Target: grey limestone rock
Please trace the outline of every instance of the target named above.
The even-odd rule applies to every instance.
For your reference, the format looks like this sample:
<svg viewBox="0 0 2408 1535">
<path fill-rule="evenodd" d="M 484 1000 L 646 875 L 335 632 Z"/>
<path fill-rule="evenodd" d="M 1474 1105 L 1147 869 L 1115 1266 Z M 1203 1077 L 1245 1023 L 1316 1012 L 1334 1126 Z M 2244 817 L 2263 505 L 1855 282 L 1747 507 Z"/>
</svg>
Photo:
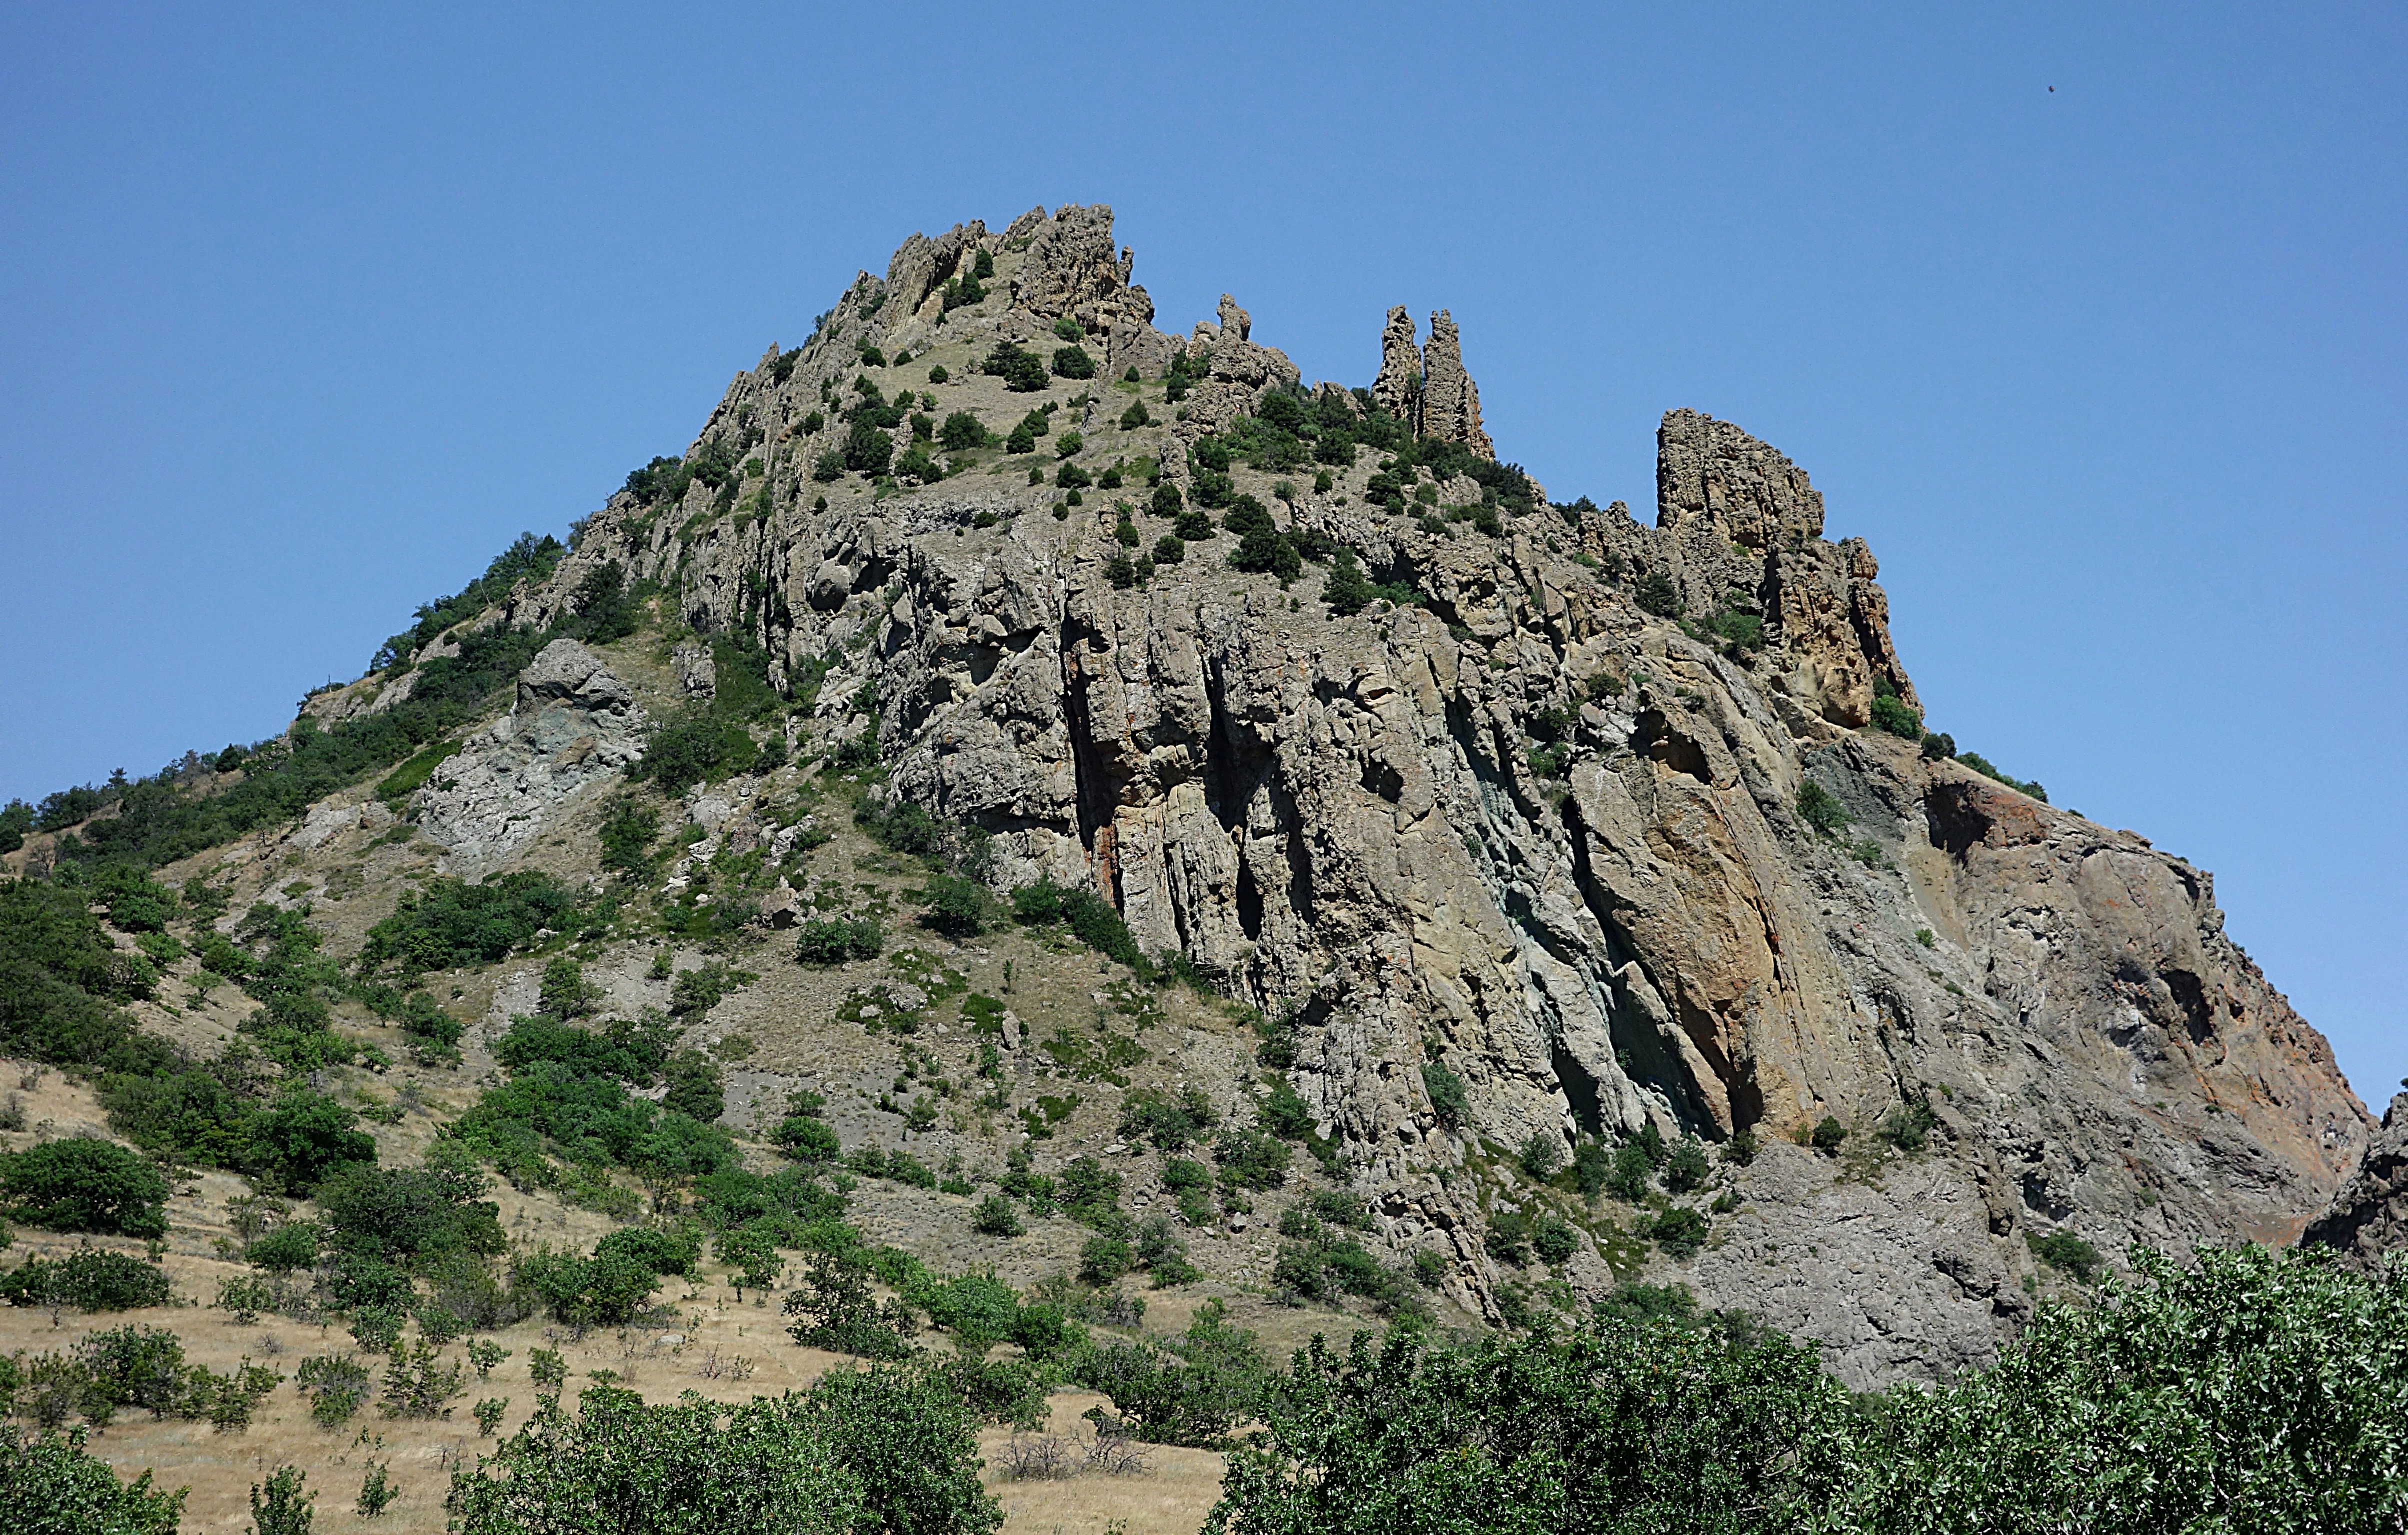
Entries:
<svg viewBox="0 0 2408 1535">
<path fill-rule="evenodd" d="M 488 862 L 523 846 L 547 825 L 549 816 L 566 799 L 639 758 L 646 716 L 630 690 L 584 645 L 567 638 L 549 644 L 519 677 L 512 710 L 474 737 L 416 795 L 416 809 L 423 833 L 470 867 Z"/>
</svg>

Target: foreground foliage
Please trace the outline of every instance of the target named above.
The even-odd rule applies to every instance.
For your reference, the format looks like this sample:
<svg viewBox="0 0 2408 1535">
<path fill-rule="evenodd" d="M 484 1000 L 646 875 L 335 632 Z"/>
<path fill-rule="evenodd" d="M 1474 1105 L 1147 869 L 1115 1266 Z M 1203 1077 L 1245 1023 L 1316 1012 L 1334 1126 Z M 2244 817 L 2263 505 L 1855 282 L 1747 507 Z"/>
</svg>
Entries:
<svg viewBox="0 0 2408 1535">
<path fill-rule="evenodd" d="M 1434 1349 L 1401 1332 L 1377 1347 L 1361 1336 L 1342 1356 L 1317 1341 L 1268 1396 L 1263 1438 L 1235 1455 L 1208 1529 L 1221 1535 L 1420 1531 L 1815 1531 L 1837 1535 L 1990 1535 L 2045 1531 L 2400 1530 L 2408 1520 L 2408 1270 L 2363 1280 L 2316 1254 L 2201 1250 L 2188 1266 L 2140 1252 L 2137 1284 L 2108 1281 L 2095 1304 L 2049 1308 L 1995 1366 L 1941 1388 L 1902 1387 L 1861 1402 L 1821 1372 L 1814 1352 L 1744 1329 L 1690 1328 L 1670 1318 L 1600 1321 L 1570 1333 Z"/>
<path fill-rule="evenodd" d="M 25 1535 L 170 1535 L 179 1528 L 185 1491 L 155 1492 L 148 1470 L 130 1483 L 121 1483 L 108 1464 L 85 1453 L 83 1430 L 64 1436 L 46 1433 L 29 1438 L 14 1426 L 0 1425 L 0 1506 L 7 1509 L 7 1527 Z"/>
<path fill-rule="evenodd" d="M 731 1410 L 689 1392 L 676 1403 L 647 1406 L 635 1393 L 606 1387 L 586 1390 L 573 1417 L 548 1397 L 523 1428 L 474 1469 L 454 1472 L 448 1505 L 458 1535 L 578 1535 L 605 1529 L 625 1535 L 743 1530 L 776 1535 L 984 1535 L 1001 1523 L 1001 1510 L 980 1487 L 974 1416 L 940 1378 L 919 1371 L 832 1371 L 809 1393 L 757 1399 Z"/>
</svg>

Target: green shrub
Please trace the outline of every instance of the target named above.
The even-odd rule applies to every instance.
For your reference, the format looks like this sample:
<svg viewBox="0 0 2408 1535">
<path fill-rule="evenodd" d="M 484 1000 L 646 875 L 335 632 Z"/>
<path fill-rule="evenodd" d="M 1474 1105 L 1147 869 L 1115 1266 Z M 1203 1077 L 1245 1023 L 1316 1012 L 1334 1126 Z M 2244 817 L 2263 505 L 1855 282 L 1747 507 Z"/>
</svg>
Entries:
<svg viewBox="0 0 2408 1535">
<path fill-rule="evenodd" d="M 1301 557 L 1295 543 L 1274 528 L 1257 527 L 1241 538 L 1238 548 L 1228 556 L 1231 567 L 1242 572 L 1271 574 L 1278 578 L 1283 587 L 1294 580 L 1301 571 Z"/>
<path fill-rule="evenodd" d="M 789 1155 L 805 1162 L 824 1162 L 833 1160 L 839 1151 L 838 1136 L 834 1128 L 819 1119 L 797 1115 L 789 1115 L 781 1120 L 771 1137 L 772 1141 Z"/>
<path fill-rule="evenodd" d="M 1584 1198 L 1593 1198 L 1606 1188 L 1613 1162 L 1613 1153 L 1600 1141 L 1584 1138 L 1575 1145 L 1572 1167 L 1575 1186 Z"/>
<path fill-rule="evenodd" d="M 672 984 L 669 1012 L 673 1015 L 683 1017 L 706 1013 L 732 992 L 758 977 L 749 972 L 734 969 L 720 961 L 708 961 L 695 968 L 679 970 Z"/>
<path fill-rule="evenodd" d="M 2024 1530 L 2375 1530 L 2394 1524 L 2408 1497 L 2408 1423 L 2398 1411 L 2408 1336 L 2408 1295 L 2398 1283 L 2350 1275 L 2317 1253 L 2200 1247 L 2186 1264 L 2145 1251 L 2135 1253 L 2136 1284 L 2109 1285 L 2094 1305 L 2044 1307 L 1993 1366 L 1942 1388 L 1895 1387 L 1850 1436 L 1857 1472 L 1829 1510 L 1836 1528 L 1885 1532 L 1914 1528 Z"/>
<path fill-rule="evenodd" d="M 996 343 L 982 365 L 982 372 L 1004 379 L 1008 389 L 1024 393 L 1039 391 L 1047 387 L 1048 378 L 1045 366 L 1037 355 L 1008 340 L 1002 340 Z"/>
<path fill-rule="evenodd" d="M 1071 345 L 1055 350 L 1052 359 L 1052 370 L 1054 374 L 1067 380 L 1081 380 L 1093 379 L 1096 375 L 1096 366 L 1092 357 L 1081 346 Z"/>
<path fill-rule="evenodd" d="M 539 930 L 573 930 L 581 925 L 581 906 L 578 896 L 548 874 L 535 870 L 523 870 L 477 885 L 444 877 L 432 880 L 421 890 L 405 892 L 394 913 L 369 928 L 357 965 L 363 977 L 390 972 L 404 974 L 488 965 L 535 942 Z"/>
<path fill-rule="evenodd" d="M 1073 1370 L 1075 1384 L 1106 1396 L 1135 1439 L 1147 1442 L 1213 1448 L 1225 1446 L 1233 1428 L 1254 1415 L 1273 1378 L 1254 1334 L 1228 1324 L 1223 1304 L 1215 1298 L 1201 1305 L 1184 1333 L 1112 1342 L 1086 1351 Z"/>
<path fill-rule="evenodd" d="M 122 1254 L 84 1248 L 57 1262 L 32 1256 L 15 1270 L 0 1274 L 0 1302 L 14 1306 L 67 1307 L 87 1312 L 114 1312 L 167 1305 L 172 1289 L 163 1270 Z"/>
<path fill-rule="evenodd" d="M 880 925 L 874 915 L 852 919 L 827 918 L 803 923 L 797 929 L 796 959 L 805 965 L 831 966 L 856 959 L 875 959 L 882 951 L 882 938 Z"/>
<path fill-rule="evenodd" d="M 1025 1227 L 1011 1201 L 1000 1193 L 989 1195 L 982 1200 L 973 1215 L 972 1229 L 980 1234 L 1002 1238 L 1013 1238 L 1025 1234 Z"/>
<path fill-rule="evenodd" d="M 1659 617 L 1670 617 L 1680 611 L 1682 605 L 1680 591 L 1670 576 L 1660 570 L 1650 572 L 1641 579 L 1634 592 L 1634 599 L 1642 610 Z"/>
<path fill-rule="evenodd" d="M 1432 1061 L 1424 1064 L 1421 1069 L 1422 1080 L 1434 1112 L 1441 1124 L 1451 1130 L 1460 1128 L 1468 1109 L 1468 1088 L 1463 1080 L 1440 1062 Z"/>
<path fill-rule="evenodd" d="M 887 472 L 894 452 L 893 441 L 886 432 L 880 429 L 868 415 L 855 418 L 849 429 L 842 449 L 843 466 L 847 470 L 871 479 Z"/>
<path fill-rule="evenodd" d="M 1284 1185 L 1293 1155 L 1288 1146 L 1261 1129 L 1247 1129 L 1226 1132 L 1213 1144 L 1214 1158 L 1221 1168 L 1221 1179 L 1226 1186 L 1258 1191 Z"/>
<path fill-rule="evenodd" d="M 1956 759 L 1982 775 L 2042 803 L 2049 803 L 2045 788 L 2037 782 L 2018 781 L 2000 770 L 1979 753 L 1969 752 L 1959 754 Z"/>
<path fill-rule="evenodd" d="M 1842 1460 L 1823 1436 L 1849 1409 L 1844 1389 L 1822 1375 L 1813 1351 L 1775 1343 L 1744 1349 L 1671 1327 L 1607 1325 L 1435 1349 L 1401 1328 L 1380 1344 L 1365 1334 L 1342 1356 L 1319 1341 L 1298 1355 L 1293 1373 L 1274 1382 L 1261 1411 L 1264 1435 L 1231 1457 L 1211 1528 L 1225 1535 L 1510 1528 L 1619 1531 L 1733 1531 L 1760 1528 L 1761 1512 L 1811 1508 L 1836 1485 Z"/>
<path fill-rule="evenodd" d="M 909 1347 L 899 1328 L 910 1314 L 900 1300 L 876 1301 L 871 1287 L 874 1273 L 865 1254 L 854 1247 L 813 1251 L 806 1255 L 802 1285 L 784 1298 L 783 1313 L 799 1319 L 786 1329 L 796 1344 L 867 1358 L 892 1360 L 908 1356 Z"/>
<path fill-rule="evenodd" d="M 1643 1148 L 1634 1141 L 1622 1144 L 1613 1150 L 1603 1185 L 1606 1191 L 1627 1203 L 1638 1204 L 1645 1200 L 1653 1170 L 1652 1163 Z"/>
<path fill-rule="evenodd" d="M 1911 1154 L 1922 1152 L 1928 1143 L 1929 1133 L 1938 1124 L 1937 1115 L 1927 1098 L 1918 1093 L 1910 1097 L 1885 1118 L 1878 1133 L 1901 1151 Z"/>
<path fill-rule="evenodd" d="M 1813 1127 L 1809 1137 L 1811 1144 L 1817 1150 L 1828 1153 L 1836 1151 L 1848 1136 L 1848 1129 L 1834 1116 L 1827 1115 Z"/>
<path fill-rule="evenodd" d="M 1207 1133 L 1217 1126 L 1220 1116 L 1208 1096 L 1199 1088 L 1189 1086 L 1173 1091 L 1151 1088 L 1135 1090 L 1125 1098 L 1116 1133 L 1125 1140 L 1145 1140 L 1166 1154 L 1176 1154 L 1201 1140 Z M 1309 1131 L 1312 1120 L 1307 1114 L 1304 1126 Z"/>
<path fill-rule="evenodd" d="M 1567 1261 L 1579 1251 L 1579 1239 L 1575 1228 L 1556 1216 L 1550 1214 L 1541 1216 L 1535 1224 L 1531 1239 L 1532 1247 L 1541 1260 L 1550 1265 L 1558 1265 Z"/>
<path fill-rule="evenodd" d="M 1834 835 L 1852 823 L 1852 818 L 1838 798 L 1811 778 L 1801 779 L 1797 804 L 1799 814 L 1813 829 L 1827 836 Z"/>
<path fill-rule="evenodd" d="M 1176 513 L 1172 532 L 1183 541 L 1209 541 L 1216 536 L 1215 524 L 1208 512 L 1193 509 Z"/>
<path fill-rule="evenodd" d="M 1152 556 L 1156 566 L 1183 563 L 1185 543 L 1174 534 L 1165 534 L 1156 542 L 1152 552 Z"/>
<path fill-rule="evenodd" d="M 943 365 L 934 365 L 928 369 L 927 378 L 929 382 L 941 385 L 949 380 L 949 372 Z"/>
<path fill-rule="evenodd" d="M 367 1400 L 371 1391 L 369 1370 L 355 1356 L 348 1355 L 305 1357 L 295 1369 L 295 1384 L 309 1401 L 309 1417 L 322 1428 L 335 1428 L 350 1419 Z"/>
<path fill-rule="evenodd" d="M 954 411 L 948 415 L 939 429 L 938 440 L 948 452 L 965 452 L 983 446 L 987 437 L 986 431 L 976 416 L 967 411 Z"/>
<path fill-rule="evenodd" d="M 164 1205 L 167 1191 L 165 1180 L 146 1162 L 109 1141 L 79 1137 L 42 1143 L 12 1155 L 0 1156 L 0 1193 L 9 1218 L 53 1230 L 149 1238 L 163 1236 L 167 1228 Z"/>
<path fill-rule="evenodd" d="M 1674 1195 L 1685 1194 L 1704 1185 L 1710 1171 L 1703 1147 L 1694 1136 L 1684 1135 L 1672 1148 L 1664 1164 L 1663 1180 L 1666 1190 Z"/>
<path fill-rule="evenodd" d="M 1352 550 L 1340 549 L 1323 585 L 1322 599 L 1334 615 L 1345 617 L 1360 612 L 1378 595 L 1378 591 L 1363 573 Z"/>
<path fill-rule="evenodd" d="M 1920 742 L 1924 735 L 1921 713 L 1904 701 L 1894 685 L 1885 678 L 1876 679 L 1876 696 L 1870 707 L 1870 721 L 1875 728 L 1911 741 Z"/>
<path fill-rule="evenodd" d="M 604 1236 L 595 1245 L 595 1255 L 617 1255 L 639 1264 L 656 1275 L 692 1275 L 701 1256 L 700 1239 L 689 1231 L 673 1232 L 652 1227 L 625 1227 Z"/>
<path fill-rule="evenodd" d="M 1564 1166 L 1564 1153 L 1561 1135 L 1543 1131 L 1533 1133 L 1518 1156 L 1519 1166 L 1526 1175 L 1541 1182 L 1548 1180 Z"/>
<path fill-rule="evenodd" d="M 448 1503 L 457 1535 L 508 1535 L 598 1528 L 595 1511 L 608 1510 L 608 1528 L 628 1535 L 739 1529 L 771 1535 L 864 1535 L 882 1527 L 866 1513 L 859 1472 L 846 1465 L 823 1417 L 805 1399 L 760 1399 L 732 1409 L 694 1397 L 650 1407 L 634 1392 L 603 1387 L 584 1392 L 573 1419 L 551 1399 L 491 1456 L 453 1471 Z"/>
<path fill-rule="evenodd" d="M 624 1253 L 597 1251 L 591 1258 L 541 1251 L 518 1262 L 513 1280 L 541 1298 L 558 1321 L 574 1327 L 624 1326 L 647 1308 L 660 1276 L 646 1264 Z"/>
<path fill-rule="evenodd" d="M 1118 423 L 1124 430 L 1132 430 L 1144 427 L 1152 423 L 1152 419 L 1143 400 L 1138 400 L 1131 403 L 1119 418 Z"/>
<path fill-rule="evenodd" d="M 1048 879 L 1012 892 L 1013 914 L 1019 923 L 1033 925 L 1059 923 L 1090 947 L 1130 968 L 1141 978 L 1152 978 L 1153 967 L 1142 954 L 1118 910 L 1091 890 L 1058 886 Z"/>
<path fill-rule="evenodd" d="M 2105 1261 L 2095 1246 L 2070 1231 L 2059 1231 L 2042 1237 L 2027 1236 L 2028 1246 L 2041 1261 L 2064 1272 L 2083 1284 L 2090 1284 Z"/>
<path fill-rule="evenodd" d="M 1702 1249 L 1708 1234 L 1707 1221 L 1698 1212 L 1683 1207 L 1673 1207 L 1663 1211 L 1645 1226 L 1642 1234 L 1653 1240 L 1677 1260 L 1687 1261 Z"/>
</svg>

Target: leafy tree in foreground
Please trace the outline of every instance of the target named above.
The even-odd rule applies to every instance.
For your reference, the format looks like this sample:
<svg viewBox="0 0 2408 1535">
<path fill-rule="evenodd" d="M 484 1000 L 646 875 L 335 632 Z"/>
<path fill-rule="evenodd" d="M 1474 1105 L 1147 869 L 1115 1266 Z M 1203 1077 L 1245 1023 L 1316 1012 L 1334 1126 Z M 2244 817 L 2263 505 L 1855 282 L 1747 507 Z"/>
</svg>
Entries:
<svg viewBox="0 0 2408 1535">
<path fill-rule="evenodd" d="M 8 1528 L 27 1535 L 173 1535 L 179 1527 L 185 1491 L 153 1491 L 149 1470 L 130 1483 L 121 1483 L 108 1465 L 83 1451 L 84 1431 L 30 1437 L 14 1426 L 0 1425 L 0 1507 L 7 1508 Z"/>
<path fill-rule="evenodd" d="M 1268 1433 L 1230 1457 L 1223 1499 L 1205 1528 L 1215 1535 L 1500 1531 L 1686 1532 L 1762 1530 L 1777 1513 L 1828 1495 L 1844 1465 L 1849 1394 L 1821 1371 L 1815 1351 L 1778 1341 L 1744 1348 L 1667 1326 L 1602 1325 L 1567 1336 L 1486 1341 L 1467 1349 L 1429 1349 L 1401 1331 L 1378 1347 L 1361 1334 L 1342 1357 L 1319 1340 L 1297 1356 L 1292 1375 L 1273 1384 L 1263 1413 Z"/>
<path fill-rule="evenodd" d="M 738 1530 L 772 1535 L 845 1535 L 863 1527 L 860 1481 L 840 1462 L 821 1419 L 805 1399 L 760 1399 L 730 1411 L 690 1393 L 676 1403 L 648 1406 L 633 1392 L 603 1387 L 583 1392 L 573 1418 L 552 1398 L 493 1456 L 454 1473 L 447 1504 L 457 1535 L 578 1535 L 605 1530 L 629 1535 Z"/>
<path fill-rule="evenodd" d="M 2191 1265 L 2136 1249 L 2137 1284 L 2107 1281 L 2096 1305 L 2049 1307 L 1995 1366 L 1940 1390 L 1896 1387 L 1865 1431 L 1853 1488 L 1824 1528 L 1851 1531 L 2284 1531 L 2399 1530 L 2408 1519 L 2408 1267 L 2368 1280 L 2343 1270 L 2320 1252 L 2199 1249 Z"/>
</svg>

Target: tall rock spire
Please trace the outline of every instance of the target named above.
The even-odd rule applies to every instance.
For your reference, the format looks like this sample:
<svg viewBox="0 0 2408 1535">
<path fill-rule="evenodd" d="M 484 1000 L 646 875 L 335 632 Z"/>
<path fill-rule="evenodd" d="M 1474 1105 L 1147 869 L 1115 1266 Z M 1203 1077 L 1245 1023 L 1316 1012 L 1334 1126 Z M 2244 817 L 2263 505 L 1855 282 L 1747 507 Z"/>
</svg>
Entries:
<svg viewBox="0 0 2408 1535">
<path fill-rule="evenodd" d="M 1423 359 L 1413 323 L 1403 305 L 1391 308 L 1382 339 L 1382 365 L 1371 390 L 1376 406 L 1417 430 Z"/>
<path fill-rule="evenodd" d="M 1462 365 L 1458 332 L 1448 311 L 1441 309 L 1431 316 L 1432 333 L 1425 356 L 1426 376 L 1423 388 L 1421 431 L 1424 436 L 1464 445 L 1487 459 L 1496 457 L 1493 444 L 1482 426 L 1477 387 Z"/>
</svg>

